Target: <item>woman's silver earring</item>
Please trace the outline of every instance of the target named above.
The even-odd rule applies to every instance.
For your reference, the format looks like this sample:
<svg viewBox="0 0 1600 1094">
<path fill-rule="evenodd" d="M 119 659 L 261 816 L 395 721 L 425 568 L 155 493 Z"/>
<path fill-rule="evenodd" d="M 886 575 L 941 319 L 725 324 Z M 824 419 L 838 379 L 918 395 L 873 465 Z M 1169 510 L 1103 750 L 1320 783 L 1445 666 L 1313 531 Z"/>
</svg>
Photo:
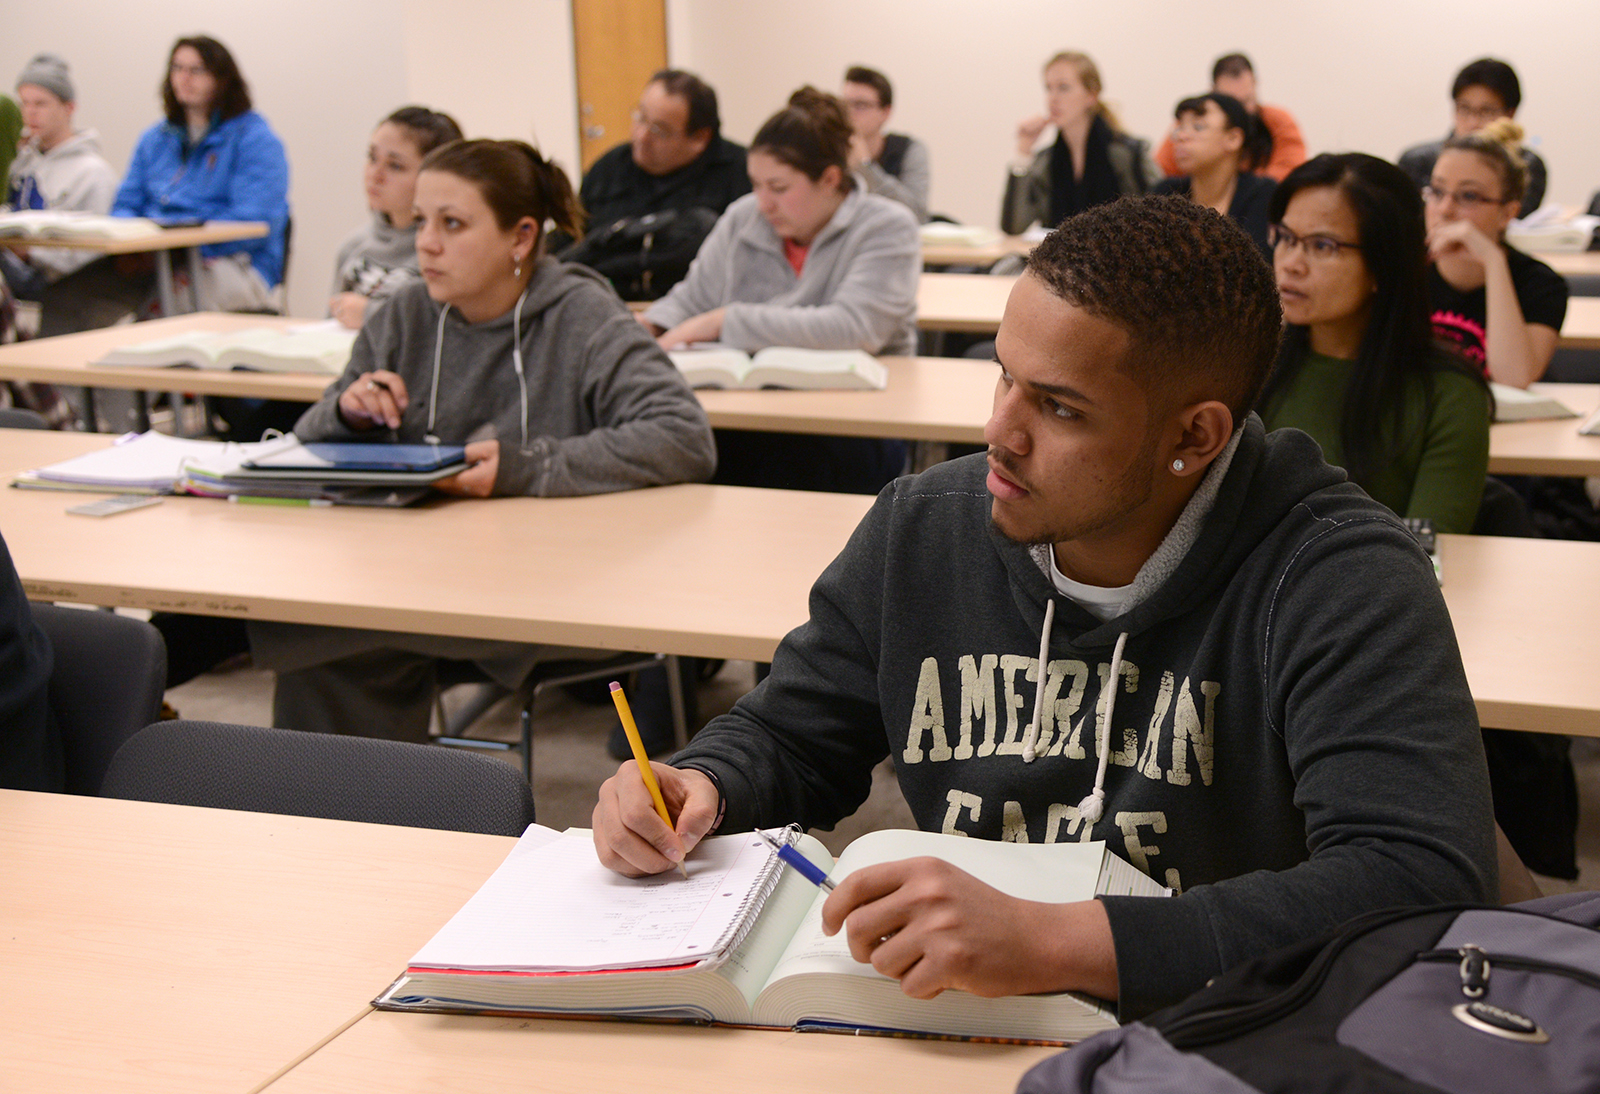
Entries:
<svg viewBox="0 0 1600 1094">
<path fill-rule="evenodd" d="M 1183 459 L 1177 458 L 1172 461 L 1172 470 L 1176 473 L 1182 473 L 1185 469 L 1186 465 Z"/>
</svg>

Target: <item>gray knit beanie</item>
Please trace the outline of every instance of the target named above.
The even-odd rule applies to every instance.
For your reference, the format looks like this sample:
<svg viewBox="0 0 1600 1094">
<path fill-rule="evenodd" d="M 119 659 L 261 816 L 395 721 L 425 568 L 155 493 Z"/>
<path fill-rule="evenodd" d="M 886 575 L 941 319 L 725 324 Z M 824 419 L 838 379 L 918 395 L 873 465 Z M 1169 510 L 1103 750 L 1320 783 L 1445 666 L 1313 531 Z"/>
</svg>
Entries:
<svg viewBox="0 0 1600 1094">
<path fill-rule="evenodd" d="M 75 102 L 75 90 L 71 81 L 67 63 L 57 55 L 49 53 L 40 53 L 31 60 L 17 79 L 18 89 L 24 85 L 33 85 L 49 91 L 65 102 Z"/>
</svg>

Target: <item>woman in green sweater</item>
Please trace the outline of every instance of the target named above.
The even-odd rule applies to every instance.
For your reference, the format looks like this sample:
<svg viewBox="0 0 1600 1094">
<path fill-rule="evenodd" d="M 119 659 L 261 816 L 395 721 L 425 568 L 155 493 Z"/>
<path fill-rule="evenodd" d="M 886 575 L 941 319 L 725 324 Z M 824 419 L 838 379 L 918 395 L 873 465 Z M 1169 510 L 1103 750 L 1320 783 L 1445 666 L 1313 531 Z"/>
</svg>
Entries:
<svg viewBox="0 0 1600 1094">
<path fill-rule="evenodd" d="M 1482 371 L 1434 344 L 1429 319 L 1424 218 L 1420 194 L 1405 173 L 1386 161 L 1360 153 L 1322 154 L 1295 169 L 1280 183 L 1270 206 L 1272 254 L 1287 329 L 1276 367 L 1258 407 L 1268 428 L 1300 428 L 1319 442 L 1329 462 L 1343 467 L 1368 494 L 1404 517 L 1428 517 L 1440 532 L 1469 532 L 1479 507 L 1487 466 L 1491 400 Z"/>
</svg>

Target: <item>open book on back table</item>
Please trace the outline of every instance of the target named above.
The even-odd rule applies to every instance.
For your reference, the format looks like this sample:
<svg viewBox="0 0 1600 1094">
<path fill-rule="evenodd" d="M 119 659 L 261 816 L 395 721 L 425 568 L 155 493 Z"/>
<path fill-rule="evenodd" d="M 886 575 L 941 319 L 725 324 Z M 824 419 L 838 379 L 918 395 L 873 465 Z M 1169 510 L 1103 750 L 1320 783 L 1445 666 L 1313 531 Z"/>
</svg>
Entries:
<svg viewBox="0 0 1600 1094">
<path fill-rule="evenodd" d="M 752 354 L 718 343 L 698 343 L 686 349 L 673 351 L 668 355 L 692 388 L 754 389 L 769 388 L 799 389 L 882 390 L 888 386 L 887 368 L 874 357 L 860 350 L 817 350 L 788 347 L 769 347 Z"/>
<path fill-rule="evenodd" d="M 383 1010 L 608 1016 L 809 1030 L 896 1033 L 1069 1043 L 1116 1024 L 1113 1006 L 1076 992 L 986 999 L 952 989 L 928 1001 L 906 997 L 897 981 L 852 958 L 843 932 L 831 939 L 822 934 L 819 911 L 827 894 L 780 862 L 756 833 L 708 837 L 689 855 L 687 881 L 674 872 L 643 879 L 623 878 L 599 864 L 588 831 L 557 832 L 534 825 L 469 902 L 415 955 L 406 971 L 373 1004 Z M 944 859 L 1005 893 L 1037 901 L 1066 902 L 1112 893 L 1164 896 L 1170 893 L 1098 843 L 1004 843 L 913 831 L 883 830 L 859 837 L 835 861 L 815 838 L 780 829 L 772 834 L 793 841 L 807 858 L 839 879 L 860 866 L 927 854 Z"/>
</svg>

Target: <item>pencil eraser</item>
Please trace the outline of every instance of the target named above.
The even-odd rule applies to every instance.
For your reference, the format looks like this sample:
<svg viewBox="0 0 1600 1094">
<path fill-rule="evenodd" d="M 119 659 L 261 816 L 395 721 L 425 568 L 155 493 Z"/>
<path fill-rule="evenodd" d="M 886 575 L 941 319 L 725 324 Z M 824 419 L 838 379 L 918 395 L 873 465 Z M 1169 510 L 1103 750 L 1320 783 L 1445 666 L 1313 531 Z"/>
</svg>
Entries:
<svg viewBox="0 0 1600 1094">
<path fill-rule="evenodd" d="M 612 681 L 609 685 L 609 690 L 612 692 L 618 692 L 622 690 L 620 682 L 616 681 Z"/>
</svg>

